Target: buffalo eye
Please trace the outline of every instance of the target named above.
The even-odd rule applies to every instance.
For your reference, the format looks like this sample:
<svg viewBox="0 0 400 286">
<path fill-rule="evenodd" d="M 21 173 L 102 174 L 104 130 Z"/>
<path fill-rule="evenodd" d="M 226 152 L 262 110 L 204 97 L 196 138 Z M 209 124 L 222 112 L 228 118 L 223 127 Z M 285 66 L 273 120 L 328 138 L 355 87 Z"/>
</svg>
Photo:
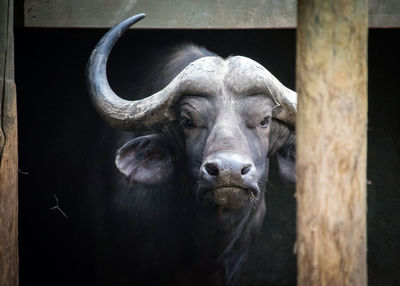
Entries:
<svg viewBox="0 0 400 286">
<path fill-rule="evenodd" d="M 260 121 L 260 127 L 263 128 L 267 128 L 271 120 L 271 117 L 269 116 L 265 117 Z"/>
<path fill-rule="evenodd" d="M 190 129 L 194 128 L 195 126 L 193 122 L 190 118 L 186 117 L 183 117 L 180 121 L 180 126 L 181 124 L 182 128 L 187 130 Z"/>
</svg>

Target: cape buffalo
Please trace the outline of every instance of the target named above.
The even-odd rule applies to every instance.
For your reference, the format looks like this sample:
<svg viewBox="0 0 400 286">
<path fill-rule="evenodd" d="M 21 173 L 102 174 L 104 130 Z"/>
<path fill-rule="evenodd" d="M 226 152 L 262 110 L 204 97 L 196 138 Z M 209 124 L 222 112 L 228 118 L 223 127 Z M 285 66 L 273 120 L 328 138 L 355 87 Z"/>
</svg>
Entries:
<svg viewBox="0 0 400 286">
<path fill-rule="evenodd" d="M 110 126 L 127 132 L 119 132 L 114 141 L 123 146 L 116 150 L 114 171 L 98 176 L 108 194 L 104 214 L 109 223 L 103 233 L 99 247 L 100 274 L 104 274 L 101 283 L 112 285 L 120 284 L 145 285 L 233 285 L 248 249 L 260 226 L 265 213 L 264 192 L 266 188 L 270 158 L 275 155 L 282 177 L 294 181 L 295 139 L 294 129 L 297 100 L 296 93 L 282 85 L 271 73 L 258 63 L 246 57 L 234 56 L 224 59 L 200 47 L 188 44 L 175 51 L 168 59 L 168 63 L 161 69 L 153 87 L 157 92 L 142 99 L 131 101 L 123 99 L 114 93 L 108 82 L 106 72 L 107 60 L 112 48 L 120 36 L 132 25 L 143 18 L 145 14 L 140 14 L 126 20 L 110 30 L 100 41 L 92 53 L 87 68 L 87 84 L 94 106 Z"/>
</svg>

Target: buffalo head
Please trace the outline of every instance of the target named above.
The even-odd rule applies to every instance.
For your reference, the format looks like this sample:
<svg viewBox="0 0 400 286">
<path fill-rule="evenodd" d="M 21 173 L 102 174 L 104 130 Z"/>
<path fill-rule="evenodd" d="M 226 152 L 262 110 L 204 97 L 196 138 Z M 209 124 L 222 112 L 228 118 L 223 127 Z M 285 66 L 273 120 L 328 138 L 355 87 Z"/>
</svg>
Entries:
<svg viewBox="0 0 400 286">
<path fill-rule="evenodd" d="M 180 151 L 184 152 L 185 164 L 195 184 L 194 192 L 202 204 L 214 204 L 225 210 L 238 209 L 257 199 L 267 179 L 268 157 L 271 153 L 271 141 L 277 141 L 277 134 L 272 134 L 273 124 L 284 124 L 294 127 L 297 99 L 296 93 L 282 85 L 271 73 L 258 63 L 246 57 L 236 56 L 225 59 L 215 56 L 204 57 L 194 61 L 185 68 L 162 90 L 141 100 L 131 101 L 122 99 L 113 92 L 108 83 L 106 75 L 106 65 L 109 53 L 117 40 L 131 25 L 143 18 L 143 14 L 134 16 L 118 25 L 105 35 L 93 52 L 88 65 L 88 83 L 93 102 L 98 111 L 111 126 L 125 130 L 162 130 L 164 126 L 174 125 L 180 132 L 173 132 L 182 138 Z M 172 158 L 174 151 L 167 146 L 165 137 L 158 133 L 137 138 L 125 144 L 117 153 L 116 164 L 119 170 L 127 177 L 134 181 L 147 184 L 159 184 L 165 181 L 175 173 L 179 173 L 183 165 L 177 166 Z M 283 171 L 293 164 L 293 159 L 286 156 L 277 157 Z"/>
<path fill-rule="evenodd" d="M 93 51 L 87 67 L 88 85 L 92 100 L 97 110 L 112 127 L 128 131 L 142 131 L 143 135 L 128 141 L 117 152 L 115 162 L 118 169 L 130 182 L 155 189 L 169 203 L 163 210 L 166 216 L 169 240 L 175 249 L 184 248 L 184 244 L 192 245 L 191 249 L 197 249 L 191 258 L 197 269 L 211 273 L 223 265 L 225 282 L 230 283 L 241 264 L 251 240 L 260 226 L 265 212 L 264 192 L 266 185 L 270 157 L 275 156 L 282 174 L 290 180 L 294 180 L 294 130 L 297 101 L 297 94 L 284 86 L 265 68 L 251 59 L 239 55 L 224 59 L 211 53 L 200 53 L 196 48 L 190 53 L 199 55 L 176 73 L 171 81 L 159 91 L 142 99 L 131 101 L 120 98 L 109 86 L 106 73 L 107 58 L 117 40 L 130 26 L 145 16 L 141 14 L 130 18 L 111 29 L 101 40 Z M 175 61 L 185 57 L 185 52 L 174 56 Z M 141 209 L 143 204 L 138 202 L 136 206 Z M 175 231 L 170 230 L 175 225 Z"/>
</svg>

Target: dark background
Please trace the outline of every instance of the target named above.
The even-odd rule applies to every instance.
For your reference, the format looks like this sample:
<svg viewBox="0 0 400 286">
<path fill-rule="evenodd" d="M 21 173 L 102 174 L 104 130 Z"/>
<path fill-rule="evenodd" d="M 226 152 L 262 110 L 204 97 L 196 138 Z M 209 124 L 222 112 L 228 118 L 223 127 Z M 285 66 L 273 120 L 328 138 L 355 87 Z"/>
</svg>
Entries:
<svg viewBox="0 0 400 286">
<path fill-rule="evenodd" d="M 16 80 L 18 93 L 20 177 L 19 183 L 20 279 L 21 285 L 75 285 L 90 284 L 94 274 L 95 254 L 89 251 L 93 238 L 85 225 L 89 210 L 82 203 L 85 197 L 79 183 L 95 162 L 88 161 L 95 142 L 101 140 L 104 124 L 91 107 L 85 87 L 85 65 L 91 51 L 106 30 L 88 29 L 20 29 L 15 30 L 16 60 Z M 400 96 L 398 85 L 400 78 L 400 29 L 372 29 L 369 34 L 369 86 L 368 171 L 368 271 L 369 285 L 400 285 L 400 191 L 400 122 L 399 118 Z M 110 57 L 109 76 L 112 87 L 122 96 L 129 98 L 137 93 L 159 55 L 168 50 L 171 46 L 188 41 L 202 45 L 224 57 L 231 55 L 242 55 L 250 57 L 262 64 L 287 86 L 294 89 L 295 60 L 295 29 L 275 30 L 131 30 L 121 39 Z M 282 183 L 273 171 L 266 195 L 267 213 L 261 234 L 254 243 L 242 272 L 241 285 L 296 285 L 296 257 L 293 253 L 295 238 L 295 209 L 294 186 Z M 56 204 L 54 195 L 58 198 L 60 207 L 68 217 L 53 208 Z"/>
</svg>

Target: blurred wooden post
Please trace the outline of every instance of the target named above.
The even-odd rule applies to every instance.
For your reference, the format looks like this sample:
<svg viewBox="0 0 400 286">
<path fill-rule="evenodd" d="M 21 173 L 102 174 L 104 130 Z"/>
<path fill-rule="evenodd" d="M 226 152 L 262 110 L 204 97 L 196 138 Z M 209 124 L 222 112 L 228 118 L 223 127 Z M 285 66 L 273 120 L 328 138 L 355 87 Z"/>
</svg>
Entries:
<svg viewBox="0 0 400 286">
<path fill-rule="evenodd" d="M 368 6 L 366 0 L 323 0 L 298 0 L 297 56 L 296 82 L 299 99 L 296 127 L 297 145 L 297 229 L 298 285 L 303 286 L 321 285 L 338 286 L 367 284 L 366 253 L 366 161 L 367 89 L 367 44 Z"/>
<path fill-rule="evenodd" d="M 13 0 L 0 0 L 0 108 L 0 285 L 9 286 L 18 286 L 18 199 L 17 186 L 18 168 L 17 145 L 17 121 L 16 98 L 16 91 L 14 79 L 14 55 L 13 22 Z"/>
</svg>

